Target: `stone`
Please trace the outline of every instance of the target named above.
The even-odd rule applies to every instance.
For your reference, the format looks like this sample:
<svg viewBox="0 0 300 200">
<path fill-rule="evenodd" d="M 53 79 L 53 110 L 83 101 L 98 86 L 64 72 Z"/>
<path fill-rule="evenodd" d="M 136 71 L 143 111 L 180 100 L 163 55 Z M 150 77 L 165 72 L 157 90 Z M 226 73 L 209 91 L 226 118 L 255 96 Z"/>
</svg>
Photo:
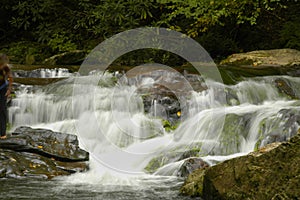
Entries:
<svg viewBox="0 0 300 200">
<path fill-rule="evenodd" d="M 297 134 L 298 128 L 298 124 L 300 124 L 300 111 L 296 110 L 286 109 L 281 109 L 276 117 L 276 118 L 269 119 L 265 119 L 261 121 L 259 132 L 259 139 L 256 144 L 256 147 L 263 147 L 268 144 L 278 142 L 283 142 L 288 140 L 292 137 Z M 272 128 L 270 128 L 270 124 L 272 124 Z"/>
<path fill-rule="evenodd" d="M 286 79 L 278 78 L 276 78 L 274 82 L 275 82 L 275 85 L 281 93 L 285 94 L 289 97 L 293 99 L 299 99 L 300 97 L 298 93 L 297 95 L 297 91 L 294 91 L 292 86 L 290 82 Z"/>
<path fill-rule="evenodd" d="M 209 164 L 200 158 L 195 157 L 191 157 L 191 158 L 186 159 L 181 166 L 178 172 L 178 176 L 182 177 L 186 177 L 190 174 L 196 170 L 204 168 L 209 167 Z"/>
<path fill-rule="evenodd" d="M 186 148 L 185 144 L 184 146 L 180 148 L 170 149 L 169 151 L 162 153 L 155 157 L 150 160 L 150 161 L 144 169 L 147 173 L 153 173 L 157 171 L 160 168 L 170 163 L 184 160 L 188 158 L 195 159 L 194 157 L 200 156 L 199 155 L 199 153 L 201 149 L 201 144 L 192 144 L 189 148 L 191 149 L 186 149 Z M 180 172 L 178 175 L 180 176 Z"/>
<path fill-rule="evenodd" d="M 82 172 L 88 170 L 89 153 L 79 148 L 78 143 L 77 136 L 68 134 L 59 133 L 44 129 L 33 129 L 29 127 L 18 127 L 6 140 L 0 140 L 0 178 L 13 178 L 26 177 L 47 178 L 51 178 L 62 175 L 67 175 L 78 172 Z"/>
<path fill-rule="evenodd" d="M 235 158 L 205 169 L 199 169 L 192 173 L 187 179 L 181 189 L 181 193 L 192 196 L 199 196 L 205 199 L 290 199 L 297 199 L 300 195 L 299 187 L 300 183 L 300 129 L 297 135 L 293 137 L 290 141 L 281 143 L 271 144 L 257 151 L 245 156 Z"/>
<path fill-rule="evenodd" d="M 53 161 L 49 158 L 37 154 L 26 152 L 19 152 L 11 150 L 4 149 L 0 149 L 0 178 L 19 178 L 23 177 L 44 178 L 48 178 L 50 179 L 56 176 L 63 175 L 68 175 L 71 174 L 67 171 L 57 168 Z"/>
<path fill-rule="evenodd" d="M 240 53 L 234 54 L 230 56 L 226 59 L 220 62 L 220 65 L 249 66 L 256 67 L 254 68 L 267 67 L 265 66 L 272 67 L 288 67 L 299 66 L 300 64 L 300 51 L 293 49 L 275 49 L 273 50 L 265 50 L 253 51 L 245 53 Z"/>
<path fill-rule="evenodd" d="M 50 131 L 52 130 L 40 129 L 33 129 L 29 127 L 18 127 L 12 134 L 12 136 L 5 140 L 0 140 L 0 148 L 11 149 L 18 151 L 26 151 L 33 152 L 45 155 L 49 157 L 52 157 L 58 160 L 75 161 L 85 161 L 89 160 L 89 153 L 79 148 L 78 144 L 77 135 L 66 134 Z"/>
</svg>

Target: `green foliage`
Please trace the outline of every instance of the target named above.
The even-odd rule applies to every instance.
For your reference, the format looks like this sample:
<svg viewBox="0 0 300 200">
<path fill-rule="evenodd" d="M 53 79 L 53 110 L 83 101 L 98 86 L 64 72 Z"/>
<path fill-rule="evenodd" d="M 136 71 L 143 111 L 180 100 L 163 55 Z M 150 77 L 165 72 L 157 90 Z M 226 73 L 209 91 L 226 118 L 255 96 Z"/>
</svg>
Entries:
<svg viewBox="0 0 300 200">
<path fill-rule="evenodd" d="M 256 0 L 253 1 L 249 0 L 235 0 L 231 1 L 225 0 L 220 0 L 216 1 L 212 0 L 204 0 L 200 1 L 196 0 L 159 0 L 158 2 L 162 3 L 167 5 L 167 9 L 171 11 L 167 18 L 164 22 L 172 24 L 178 19 L 183 17 L 189 20 L 191 20 L 191 24 L 188 24 L 187 28 L 189 28 L 187 32 L 189 36 L 197 36 L 200 32 L 204 32 L 208 31 L 211 27 L 216 25 L 220 25 L 224 26 L 227 19 L 233 20 L 234 24 L 242 24 L 247 23 L 251 25 L 257 24 L 257 20 L 263 12 L 271 12 L 279 8 L 283 7 L 281 0 L 262 0 L 264 1 Z"/>
<path fill-rule="evenodd" d="M 288 22 L 284 25 L 282 30 L 280 33 L 280 35 L 283 41 L 285 47 L 290 48 L 296 49 L 300 49 L 300 22 L 298 21 L 294 21 L 296 22 Z"/>
<path fill-rule="evenodd" d="M 9 44 L 8 47 L 2 49 L 2 52 L 7 53 L 5 54 L 10 55 L 10 61 L 13 63 L 23 63 L 32 64 L 36 62 L 40 62 L 42 61 L 49 56 L 51 55 L 43 51 L 48 48 L 43 45 L 34 42 L 24 41 L 19 41 L 21 42 L 17 42 Z M 33 60 L 33 63 L 28 62 Z"/>
<path fill-rule="evenodd" d="M 63 52 L 75 50 L 77 49 L 77 45 L 70 40 L 68 36 L 66 36 L 62 33 L 55 33 L 53 36 L 48 42 L 49 47 L 54 51 Z"/>
<path fill-rule="evenodd" d="M 299 1 L 293 0 L 200 0 L 127 0 L 123 1 L 115 0 L 26 0 L 2 0 L 0 7 L 0 50 L 8 52 L 13 57 L 18 58 L 17 62 L 37 63 L 43 57 L 77 49 L 89 51 L 108 37 L 129 29 L 146 26 L 160 26 L 183 32 L 193 38 L 206 48 L 213 57 L 218 59 L 236 52 L 260 49 L 282 48 L 286 47 L 300 49 L 299 32 L 300 23 Z M 166 63 L 170 62 L 181 65 L 182 61 L 167 53 L 152 51 L 149 55 L 145 53 L 134 53 L 127 59 L 133 59 L 140 55 L 146 58 L 139 60 L 150 62 L 162 61 Z M 29 50 L 13 45 L 24 41 L 28 44 Z M 121 64 L 124 60 L 119 60 Z"/>
</svg>

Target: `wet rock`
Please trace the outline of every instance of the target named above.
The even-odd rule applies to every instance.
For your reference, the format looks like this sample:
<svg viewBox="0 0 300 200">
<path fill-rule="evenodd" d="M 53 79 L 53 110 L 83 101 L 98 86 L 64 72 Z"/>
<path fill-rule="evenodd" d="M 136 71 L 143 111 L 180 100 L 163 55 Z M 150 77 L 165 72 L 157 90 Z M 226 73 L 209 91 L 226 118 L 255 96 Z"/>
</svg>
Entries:
<svg viewBox="0 0 300 200">
<path fill-rule="evenodd" d="M 294 92 L 292 85 L 291 87 L 291 83 L 286 79 L 278 78 L 275 80 L 275 84 L 278 89 L 281 93 L 285 94 L 291 98 L 294 99 L 299 99 L 299 97 L 295 91 Z"/>
<path fill-rule="evenodd" d="M 149 173 L 153 173 L 155 172 L 161 167 L 170 163 L 180 161 L 191 157 L 195 157 L 199 156 L 199 152 L 201 151 L 201 144 L 194 144 L 190 146 L 189 149 L 186 149 L 186 146 L 181 147 L 183 148 L 178 148 L 172 149 L 169 151 L 162 153 L 159 155 L 150 160 L 150 161 L 147 165 L 144 170 Z"/>
<path fill-rule="evenodd" d="M 33 129 L 29 127 L 19 127 L 13 132 L 11 136 L 4 140 L 0 140 L 0 177 L 29 177 L 51 178 L 60 175 L 67 175 L 72 173 L 86 171 L 88 168 L 89 153 L 79 148 L 77 137 L 74 135 L 65 134 L 43 129 Z"/>
<path fill-rule="evenodd" d="M 79 148 L 78 143 L 77 136 L 73 135 L 54 132 L 50 130 L 42 129 L 33 129 L 29 127 L 18 127 L 12 134 L 12 136 L 5 140 L 0 140 L 0 148 L 11 149 L 18 151 L 27 151 L 42 154 L 47 156 L 52 157 L 58 160 L 75 161 L 87 161 L 89 158 L 89 153 Z"/>
<path fill-rule="evenodd" d="M 86 56 L 86 52 L 81 50 L 73 50 L 75 51 L 66 52 L 61 54 L 55 55 L 47 59 L 43 62 L 43 64 L 50 65 L 68 65 L 77 64 L 81 64 L 85 58 Z"/>
<path fill-rule="evenodd" d="M 195 74 L 188 74 L 186 71 L 183 75 L 173 69 L 163 70 L 154 66 L 147 67 L 134 70 L 132 70 L 126 73 L 126 77 L 127 78 L 123 77 L 119 80 L 122 84 L 135 85 L 138 87 L 137 92 L 141 95 L 143 99 L 144 109 L 146 113 L 149 113 L 156 117 L 162 118 L 171 122 L 174 123 L 178 122 L 181 118 L 186 116 L 186 113 L 181 112 L 187 107 L 187 97 L 191 95 L 192 91 L 200 92 L 207 89 L 204 79 L 200 76 Z M 153 111 L 155 106 L 157 107 L 155 114 Z M 183 115 L 177 115 L 178 111 Z"/>
<path fill-rule="evenodd" d="M 0 173 L 0 178 L 5 178 L 3 177 L 10 178 L 30 177 L 39 178 L 52 178 L 56 176 L 62 175 L 66 175 L 71 174 L 64 170 L 57 168 L 54 162 L 49 158 L 37 154 L 25 152 L 18 152 L 10 150 L 4 149 L 0 149 L 0 171 L 3 173 Z"/>
<path fill-rule="evenodd" d="M 270 119 L 266 119 L 261 122 L 260 129 L 259 134 L 260 132 L 260 136 L 261 139 L 257 142 L 256 146 L 258 147 L 262 147 L 268 144 L 276 142 L 283 142 L 288 140 L 292 137 L 297 134 L 298 128 L 300 124 L 300 112 L 296 110 L 284 109 L 283 109 L 278 112 L 278 115 L 274 118 Z"/>
<path fill-rule="evenodd" d="M 193 158 L 189 158 L 184 161 L 180 168 L 178 172 L 178 176 L 182 177 L 186 177 L 193 172 L 198 169 L 200 169 L 204 168 L 209 167 L 209 164 L 204 161 L 200 158 L 195 157 Z"/>
<path fill-rule="evenodd" d="M 234 54 L 230 56 L 226 59 L 220 62 L 221 65 L 235 65 L 239 66 L 243 65 L 257 67 L 257 68 L 262 67 L 290 67 L 299 66 L 300 64 L 300 51 L 292 49 L 276 49 L 272 50 L 262 50 L 243 53 Z"/>
<path fill-rule="evenodd" d="M 300 134 L 296 134 L 289 142 L 271 144 L 259 150 L 248 155 L 232 159 L 208 168 L 197 170 L 189 176 L 181 189 L 181 193 L 192 196 L 200 196 L 206 199 L 297 199 L 300 195 L 299 187 L 300 183 L 299 174 L 300 176 Z"/>
</svg>

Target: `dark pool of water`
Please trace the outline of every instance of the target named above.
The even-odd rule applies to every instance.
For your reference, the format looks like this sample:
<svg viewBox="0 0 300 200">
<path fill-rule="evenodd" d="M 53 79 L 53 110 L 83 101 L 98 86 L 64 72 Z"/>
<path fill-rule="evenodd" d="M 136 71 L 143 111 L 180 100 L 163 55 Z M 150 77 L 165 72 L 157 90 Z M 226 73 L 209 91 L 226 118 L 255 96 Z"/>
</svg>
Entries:
<svg viewBox="0 0 300 200">
<path fill-rule="evenodd" d="M 124 186 L 116 185 L 104 186 L 93 184 L 80 184 L 70 183 L 60 180 L 49 180 L 27 179 L 0 179 L 0 199 L 49 199 L 94 199 L 123 200 L 148 199 L 152 200 L 163 199 L 174 199 L 187 200 L 191 198 L 180 195 L 179 190 L 181 183 L 177 183 L 168 181 L 162 182 L 161 181 L 157 184 L 153 184 L 144 186 Z"/>
</svg>

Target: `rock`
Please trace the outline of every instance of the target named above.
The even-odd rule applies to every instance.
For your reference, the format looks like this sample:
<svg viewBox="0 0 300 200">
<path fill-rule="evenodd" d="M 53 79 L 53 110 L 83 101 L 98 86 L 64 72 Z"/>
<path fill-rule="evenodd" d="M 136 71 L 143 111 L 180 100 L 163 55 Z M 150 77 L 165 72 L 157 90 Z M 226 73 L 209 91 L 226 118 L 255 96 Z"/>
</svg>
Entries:
<svg viewBox="0 0 300 200">
<path fill-rule="evenodd" d="M 4 149 L 0 149 L 0 178 L 15 178 L 24 177 L 47 178 L 52 178 L 56 176 L 62 175 L 66 175 L 70 174 L 69 172 L 61 169 L 57 168 L 54 162 L 49 158 L 37 154 L 25 152 L 18 152 Z"/>
<path fill-rule="evenodd" d="M 281 93 L 285 94 L 291 98 L 294 99 L 299 99 L 300 97 L 298 93 L 297 95 L 297 91 L 294 91 L 292 85 L 291 87 L 291 83 L 286 79 L 279 78 L 275 79 L 275 84 L 278 89 Z"/>
<path fill-rule="evenodd" d="M 188 177 L 181 189 L 181 193 L 192 196 L 200 196 L 206 199 L 290 199 L 297 199 L 300 195 L 299 184 L 300 186 L 300 133 L 300 132 L 288 142 L 271 144 L 259 150 L 248 155 L 232 159 L 208 168 L 197 170 Z"/>
<path fill-rule="evenodd" d="M 143 97 L 144 111 L 146 112 L 175 124 L 180 120 L 185 117 L 187 113 L 183 112 L 187 106 L 187 97 L 191 95 L 192 91 L 200 92 L 207 89 L 204 79 L 200 76 L 196 74 L 188 74 L 186 71 L 184 74 L 180 74 L 180 73 L 171 68 L 167 69 L 162 68 L 158 66 L 150 66 L 140 68 L 136 68 L 127 72 L 125 76 L 120 76 L 119 82 L 123 84 L 130 85 L 137 85 L 137 92 Z M 154 109 L 154 101 L 155 103 L 157 109 Z M 153 110 L 157 110 L 154 114 Z M 177 115 L 179 111 L 181 115 Z"/>
<path fill-rule="evenodd" d="M 75 135 L 65 134 L 43 129 L 33 129 L 29 127 L 18 127 L 12 134 L 12 136 L 4 140 L 0 140 L 0 177 L 20 177 L 25 176 L 45 178 L 51 178 L 60 175 L 68 175 L 72 173 L 86 171 L 88 168 L 89 153 L 79 148 L 77 138 Z"/>
<path fill-rule="evenodd" d="M 12 136 L 5 140 L 0 140 L 0 148 L 11 149 L 18 151 L 28 151 L 45 155 L 49 157 L 52 157 L 58 160 L 67 161 L 85 161 L 89 160 L 89 153 L 83 150 L 78 147 L 78 143 L 77 136 L 73 135 L 54 132 L 50 130 L 42 129 L 33 129 L 29 127 L 18 127 L 12 134 Z"/>
<path fill-rule="evenodd" d="M 52 57 L 46 59 L 43 63 L 43 64 L 50 65 L 66 65 L 79 64 L 84 60 L 86 56 L 86 52 L 82 50 L 76 50 L 68 52 L 67 52 L 52 56 Z"/>
<path fill-rule="evenodd" d="M 209 164 L 201 159 L 202 158 L 193 157 L 195 158 L 189 158 L 184 161 L 180 168 L 178 172 L 178 176 L 182 177 L 186 177 L 193 172 L 198 169 L 200 169 L 204 168 L 209 167 Z"/>
<path fill-rule="evenodd" d="M 172 149 L 157 156 L 150 160 L 150 161 L 147 165 L 144 170 L 149 173 L 154 173 L 158 169 L 161 167 L 170 163 L 180 161 L 191 157 L 195 157 L 199 156 L 199 153 L 201 149 L 201 144 L 194 144 L 190 146 L 190 149 L 186 149 L 186 146 L 181 147 L 183 148 L 178 148 Z"/>
<path fill-rule="evenodd" d="M 278 112 L 278 114 L 275 118 L 262 120 L 259 131 L 259 139 L 256 144 L 257 147 L 262 147 L 268 144 L 278 142 L 283 142 L 288 140 L 292 137 L 297 134 L 298 128 L 298 124 L 300 124 L 300 111 L 297 110 L 283 109 Z M 272 128 L 270 128 L 270 123 L 272 126 Z"/>
<path fill-rule="evenodd" d="M 234 54 L 230 56 L 226 59 L 220 62 L 220 65 L 231 65 L 238 66 L 243 65 L 257 67 L 288 67 L 299 66 L 300 64 L 300 51 L 292 49 L 275 49 L 273 50 L 262 50 L 243 53 Z"/>
</svg>

